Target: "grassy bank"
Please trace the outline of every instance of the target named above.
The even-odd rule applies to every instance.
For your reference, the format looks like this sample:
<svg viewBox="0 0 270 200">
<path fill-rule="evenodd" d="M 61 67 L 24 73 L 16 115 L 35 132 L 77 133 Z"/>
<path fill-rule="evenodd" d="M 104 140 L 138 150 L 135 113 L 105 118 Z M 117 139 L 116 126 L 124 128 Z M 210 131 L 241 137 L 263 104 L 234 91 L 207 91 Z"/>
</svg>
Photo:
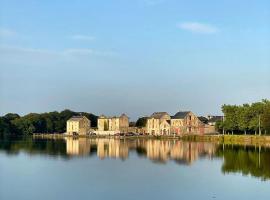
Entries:
<svg viewBox="0 0 270 200">
<path fill-rule="evenodd" d="M 183 140 L 194 141 L 214 142 L 215 142 L 227 144 L 235 144 L 254 145 L 261 145 L 261 144 L 270 146 L 270 136 L 265 136 L 247 135 L 202 135 L 187 135 L 182 137 Z"/>
</svg>

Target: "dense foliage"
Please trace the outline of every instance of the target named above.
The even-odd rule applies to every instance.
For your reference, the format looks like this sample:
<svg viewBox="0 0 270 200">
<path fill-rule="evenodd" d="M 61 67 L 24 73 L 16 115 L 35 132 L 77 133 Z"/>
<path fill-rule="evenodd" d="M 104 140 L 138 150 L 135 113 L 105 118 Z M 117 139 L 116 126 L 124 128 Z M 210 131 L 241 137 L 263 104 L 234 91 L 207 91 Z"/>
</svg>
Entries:
<svg viewBox="0 0 270 200">
<path fill-rule="evenodd" d="M 217 123 L 216 125 L 217 127 L 220 131 L 224 129 L 224 131 L 228 133 L 229 132 L 233 134 L 235 133 L 246 134 L 261 134 L 259 133 L 265 134 L 270 133 L 270 101 L 268 100 L 263 100 L 260 102 L 258 102 L 250 104 L 244 104 L 239 106 L 235 105 L 223 105 L 222 107 L 222 111 L 224 114 L 224 120 Z"/>
<path fill-rule="evenodd" d="M 147 118 L 148 117 L 143 117 L 139 118 L 136 122 L 136 127 L 140 127 L 138 128 L 145 127 L 146 126 Z"/>
<path fill-rule="evenodd" d="M 10 113 L 0 118 L 0 137 L 14 136 L 23 135 L 29 135 L 35 133 L 62 133 L 66 131 L 66 121 L 73 116 L 83 115 L 87 117 L 91 122 L 91 126 L 93 127 L 97 126 L 97 119 L 98 117 L 90 113 L 80 113 L 68 110 L 65 110 L 61 112 L 52 112 L 39 114 L 35 113 L 31 113 L 21 117 L 19 115 Z"/>
</svg>

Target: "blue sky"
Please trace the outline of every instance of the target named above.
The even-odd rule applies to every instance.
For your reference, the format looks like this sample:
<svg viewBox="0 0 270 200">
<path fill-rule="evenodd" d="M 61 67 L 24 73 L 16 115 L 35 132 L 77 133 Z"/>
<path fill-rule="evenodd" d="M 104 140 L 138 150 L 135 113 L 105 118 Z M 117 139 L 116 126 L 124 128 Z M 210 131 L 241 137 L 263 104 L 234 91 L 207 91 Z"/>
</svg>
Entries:
<svg viewBox="0 0 270 200">
<path fill-rule="evenodd" d="M 90 1 L 38 0 L 0 0 L 0 115 L 11 111 L 21 114 L 59 110 L 67 108 L 77 111 L 85 111 L 100 114 L 116 115 L 125 112 L 134 119 L 142 115 L 148 115 L 155 111 L 168 111 L 171 115 L 180 110 L 193 110 L 197 115 L 220 114 L 220 105 L 225 104 L 242 104 L 270 97 L 270 2 L 266 0 L 249 1 L 245 0 L 207 0 L 201 1 L 197 0 L 94 0 Z"/>
</svg>

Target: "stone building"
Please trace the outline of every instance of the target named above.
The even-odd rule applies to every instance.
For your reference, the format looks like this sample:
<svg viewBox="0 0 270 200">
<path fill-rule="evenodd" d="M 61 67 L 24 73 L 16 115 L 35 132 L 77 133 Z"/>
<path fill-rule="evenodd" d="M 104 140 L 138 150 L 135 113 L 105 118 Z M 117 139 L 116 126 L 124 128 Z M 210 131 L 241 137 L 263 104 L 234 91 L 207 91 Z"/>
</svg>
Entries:
<svg viewBox="0 0 270 200">
<path fill-rule="evenodd" d="M 208 124 L 203 121 L 205 120 L 200 120 L 203 118 L 198 117 L 193 113 L 190 111 L 179 111 L 181 112 L 177 112 L 174 116 L 170 116 L 167 112 L 157 112 L 153 113 L 150 117 L 144 118 L 146 119 L 146 122 L 142 130 L 144 130 L 145 131 L 139 133 L 153 135 L 176 135 L 197 134 L 201 134 L 199 135 L 206 134 L 215 133 L 215 129 L 211 126 Z"/>
<path fill-rule="evenodd" d="M 151 135 L 170 135 L 170 120 L 171 118 L 169 114 L 165 112 L 154 112 L 148 119 L 147 117 L 146 128 L 146 132 Z"/>
<path fill-rule="evenodd" d="M 73 116 L 67 121 L 66 126 L 66 134 L 71 135 L 85 135 L 90 131 L 91 123 L 89 119 L 87 117 L 83 116 Z"/>
<path fill-rule="evenodd" d="M 223 121 L 223 116 L 217 116 L 209 115 L 207 116 L 208 122 L 208 124 L 214 126 L 215 126 L 216 122 L 221 121 Z"/>
<path fill-rule="evenodd" d="M 179 111 L 181 112 L 177 112 L 174 116 L 171 117 L 171 132 L 174 134 L 179 135 L 193 133 L 200 133 L 201 131 L 200 129 L 202 125 L 202 123 L 195 114 L 190 111 Z"/>
<path fill-rule="evenodd" d="M 112 117 L 107 117 L 103 115 L 101 115 L 98 119 L 98 131 L 101 132 L 107 131 L 108 132 L 119 132 L 124 133 L 128 131 L 129 123 L 129 119 L 127 115 L 123 114 L 121 116 L 117 117 L 116 116 Z"/>
</svg>

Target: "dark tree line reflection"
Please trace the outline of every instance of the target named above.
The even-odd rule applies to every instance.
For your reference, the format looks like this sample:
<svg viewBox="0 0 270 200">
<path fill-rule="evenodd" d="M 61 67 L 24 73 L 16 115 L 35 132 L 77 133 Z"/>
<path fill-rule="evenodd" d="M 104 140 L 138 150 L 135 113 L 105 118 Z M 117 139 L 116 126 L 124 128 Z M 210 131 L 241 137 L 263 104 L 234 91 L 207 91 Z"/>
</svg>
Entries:
<svg viewBox="0 0 270 200">
<path fill-rule="evenodd" d="M 131 153 L 136 153 L 139 157 L 146 158 L 156 163 L 165 163 L 170 161 L 174 161 L 178 164 L 190 165 L 198 159 L 203 158 L 211 159 L 215 158 L 224 160 L 221 169 L 224 174 L 229 173 L 241 173 L 244 175 L 250 175 L 255 177 L 259 177 L 263 180 L 270 179 L 270 148 L 258 146 L 251 146 L 229 145 L 200 142 L 192 142 L 177 140 L 140 139 L 125 139 L 101 138 L 97 139 L 77 138 L 53 139 L 35 139 L 27 137 L 29 138 L 4 140 L 0 141 L 0 151 L 5 152 L 10 155 L 15 155 L 21 152 L 33 155 L 38 154 L 49 155 L 55 157 L 59 156 L 68 160 L 74 157 L 83 156 L 96 156 L 101 159 L 110 158 L 120 159 L 124 160 L 128 158 Z"/>
<path fill-rule="evenodd" d="M 217 150 L 217 156 L 222 157 L 224 161 L 222 167 L 222 172 L 226 174 L 227 173 L 241 173 L 244 175 L 250 175 L 255 177 L 259 177 L 263 180 L 269 179 L 270 177 L 270 148 L 266 147 L 258 146 L 251 146 L 229 145 L 220 145 Z"/>
</svg>

